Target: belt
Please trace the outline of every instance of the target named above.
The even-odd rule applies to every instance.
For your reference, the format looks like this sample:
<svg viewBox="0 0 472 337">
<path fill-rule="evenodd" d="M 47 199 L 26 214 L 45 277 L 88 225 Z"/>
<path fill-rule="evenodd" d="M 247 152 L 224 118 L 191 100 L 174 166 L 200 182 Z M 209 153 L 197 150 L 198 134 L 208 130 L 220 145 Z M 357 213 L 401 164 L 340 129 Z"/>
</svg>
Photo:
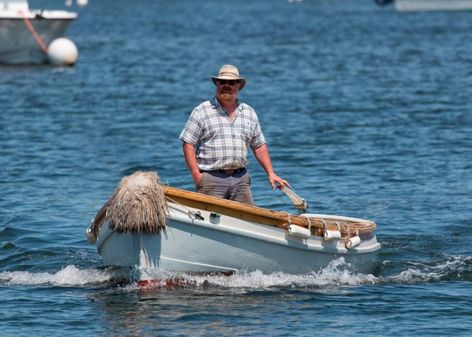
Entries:
<svg viewBox="0 0 472 337">
<path fill-rule="evenodd" d="M 206 171 L 201 171 L 204 172 L 215 172 L 228 175 L 231 176 L 238 173 L 247 171 L 245 167 L 240 167 L 242 168 L 232 169 L 221 169 Z"/>
</svg>

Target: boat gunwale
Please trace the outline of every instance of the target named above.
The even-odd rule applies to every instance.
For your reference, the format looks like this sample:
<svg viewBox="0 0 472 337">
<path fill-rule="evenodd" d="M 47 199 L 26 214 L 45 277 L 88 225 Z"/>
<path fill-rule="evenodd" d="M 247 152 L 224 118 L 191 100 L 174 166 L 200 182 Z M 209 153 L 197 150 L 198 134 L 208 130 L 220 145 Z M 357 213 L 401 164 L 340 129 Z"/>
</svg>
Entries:
<svg viewBox="0 0 472 337">
<path fill-rule="evenodd" d="M 337 216 L 332 215 L 324 217 L 318 217 L 317 214 L 305 215 L 294 215 L 287 212 L 276 211 L 256 206 L 189 191 L 167 186 L 163 186 L 164 192 L 168 201 L 190 207 L 196 208 L 202 210 L 211 211 L 240 219 L 281 228 L 286 229 L 292 224 L 311 229 L 313 235 L 323 236 L 323 231 L 327 229 L 338 230 L 346 237 L 351 237 L 355 235 L 374 235 L 376 228 L 376 224 L 372 221 L 358 218 Z"/>
<path fill-rule="evenodd" d="M 75 20 L 78 18 L 78 14 L 76 12 L 72 12 L 61 10 L 29 10 L 25 11 L 17 10 L 0 10 L 0 19 L 5 20 L 22 20 L 26 19 L 35 21 L 39 21 L 46 20 L 44 21 L 59 20 Z"/>
</svg>

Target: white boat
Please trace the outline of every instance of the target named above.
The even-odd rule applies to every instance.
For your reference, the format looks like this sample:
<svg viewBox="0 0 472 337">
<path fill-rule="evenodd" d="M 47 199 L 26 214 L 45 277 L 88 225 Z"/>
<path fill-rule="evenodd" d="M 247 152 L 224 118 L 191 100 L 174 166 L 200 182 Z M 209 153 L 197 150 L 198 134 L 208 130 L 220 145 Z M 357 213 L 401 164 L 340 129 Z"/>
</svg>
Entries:
<svg viewBox="0 0 472 337">
<path fill-rule="evenodd" d="M 396 10 L 402 12 L 432 11 L 465 11 L 472 10 L 472 0 L 375 0 L 380 5 L 385 5 L 393 2 Z"/>
<path fill-rule="evenodd" d="M 41 64 L 49 61 L 47 51 L 47 49 L 51 42 L 64 35 L 70 23 L 77 18 L 77 14 L 72 12 L 57 10 L 33 10 L 29 9 L 28 1 L 24 0 L 0 0 L 0 63 L 5 64 Z"/>
<path fill-rule="evenodd" d="M 265 273 L 283 272 L 293 274 L 303 274 L 323 269 L 333 260 L 343 257 L 353 271 L 371 273 L 375 265 L 377 253 L 380 247 L 375 235 L 375 223 L 362 219 L 338 216 L 315 214 L 292 215 L 285 212 L 275 211 L 166 186 L 162 186 L 168 206 L 167 222 L 163 231 L 151 233 L 140 230 L 117 230 L 117 226 L 111 226 L 107 220 L 110 211 L 109 202 L 101 209 L 87 230 L 89 242 L 94 243 L 106 266 L 123 266 L 141 269 L 150 267 L 175 272 L 232 272 L 240 270 L 252 271 L 259 270 Z"/>
</svg>

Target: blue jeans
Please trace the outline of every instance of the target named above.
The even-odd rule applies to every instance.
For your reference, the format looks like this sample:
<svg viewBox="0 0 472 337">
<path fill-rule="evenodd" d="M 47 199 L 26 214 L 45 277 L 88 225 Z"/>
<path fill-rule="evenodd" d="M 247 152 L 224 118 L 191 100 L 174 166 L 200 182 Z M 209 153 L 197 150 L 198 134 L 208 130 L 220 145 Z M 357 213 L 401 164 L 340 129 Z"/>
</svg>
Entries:
<svg viewBox="0 0 472 337">
<path fill-rule="evenodd" d="M 244 203 L 252 205 L 254 204 L 250 187 L 251 180 L 249 174 L 246 169 L 243 170 L 232 175 L 217 171 L 204 171 L 202 177 L 197 185 L 197 192 Z"/>
</svg>

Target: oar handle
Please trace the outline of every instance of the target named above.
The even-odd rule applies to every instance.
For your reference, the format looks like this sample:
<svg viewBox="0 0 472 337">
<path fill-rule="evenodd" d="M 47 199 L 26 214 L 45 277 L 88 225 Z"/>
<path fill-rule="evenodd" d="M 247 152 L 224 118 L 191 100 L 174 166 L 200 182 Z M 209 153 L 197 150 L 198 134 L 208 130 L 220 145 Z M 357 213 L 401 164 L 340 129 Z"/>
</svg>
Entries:
<svg viewBox="0 0 472 337">
<path fill-rule="evenodd" d="M 288 187 L 286 186 L 282 188 L 282 190 L 289 198 L 297 209 L 303 213 L 307 211 L 309 206 L 308 205 L 305 199 L 299 196 L 292 190 Z"/>
</svg>

